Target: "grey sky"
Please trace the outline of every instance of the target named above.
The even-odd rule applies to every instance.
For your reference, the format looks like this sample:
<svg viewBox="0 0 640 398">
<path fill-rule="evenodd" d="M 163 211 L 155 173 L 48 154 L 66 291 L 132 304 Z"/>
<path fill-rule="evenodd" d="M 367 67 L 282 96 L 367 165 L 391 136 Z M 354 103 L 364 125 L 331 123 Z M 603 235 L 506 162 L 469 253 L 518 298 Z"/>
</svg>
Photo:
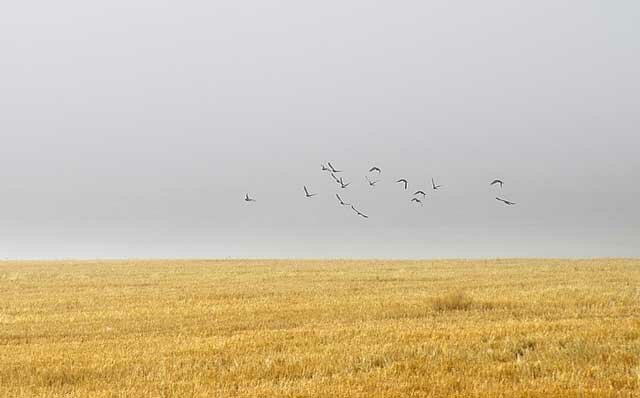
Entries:
<svg viewBox="0 0 640 398">
<path fill-rule="evenodd" d="M 431 1 L 383 2 L 361 1 L 97 1 L 15 1 L 0 7 L 0 257 L 379 257 L 640 256 L 640 111 L 640 3 L 589 1 Z M 343 170 L 353 186 L 339 192 L 372 217 L 367 221 L 336 205 L 336 186 L 319 168 L 327 159 Z M 411 194 L 434 177 L 446 188 L 428 197 L 423 209 L 409 205 L 409 196 L 392 180 L 409 178 Z M 506 181 L 501 195 L 519 203 L 509 209 L 494 200 L 497 190 L 487 185 L 496 176 Z M 371 191 L 363 178 L 373 163 L 383 168 L 382 183 Z M 303 183 L 320 195 L 312 200 L 303 199 Z M 241 199 L 249 191 L 259 202 L 248 205 Z"/>
</svg>

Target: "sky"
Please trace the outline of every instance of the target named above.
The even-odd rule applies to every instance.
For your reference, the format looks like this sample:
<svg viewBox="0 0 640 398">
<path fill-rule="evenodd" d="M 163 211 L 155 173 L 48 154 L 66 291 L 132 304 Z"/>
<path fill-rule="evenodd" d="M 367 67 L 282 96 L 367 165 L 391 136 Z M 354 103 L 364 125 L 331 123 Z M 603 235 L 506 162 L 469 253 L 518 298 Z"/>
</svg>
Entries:
<svg viewBox="0 0 640 398">
<path fill-rule="evenodd" d="M 638 257 L 640 249 L 640 3 L 632 1 L 402 1 L 176 1 L 116 0 L 105 2 L 64 0 L 8 2 L 0 7 L 0 258 L 267 258 Z M 352 185 L 342 190 L 319 165 L 330 161 Z M 369 188 L 364 176 L 374 164 L 382 169 L 377 186 Z M 370 217 L 365 220 L 337 203 L 336 192 Z M 414 190 L 428 189 L 423 207 L 410 202 Z M 509 207 L 495 200 L 496 195 L 518 203 Z M 431 177 L 444 187 L 438 191 L 429 190 Z M 395 182 L 398 178 L 410 180 L 407 192 Z M 504 180 L 504 188 L 488 185 L 495 177 Z M 303 185 L 319 195 L 305 199 Z M 247 192 L 258 201 L 243 202 Z"/>
</svg>

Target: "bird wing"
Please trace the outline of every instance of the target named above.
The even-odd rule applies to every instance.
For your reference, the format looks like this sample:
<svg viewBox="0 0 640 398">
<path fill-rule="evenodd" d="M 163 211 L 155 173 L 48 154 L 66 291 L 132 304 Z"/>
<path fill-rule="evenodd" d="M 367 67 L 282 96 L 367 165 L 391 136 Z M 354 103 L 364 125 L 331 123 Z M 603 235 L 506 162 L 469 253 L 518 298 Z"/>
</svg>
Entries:
<svg viewBox="0 0 640 398">
<path fill-rule="evenodd" d="M 353 210 L 359 215 L 365 218 L 368 218 L 368 216 L 364 214 L 359 211 L 352 205 L 351 206 L 352 210 Z"/>
<path fill-rule="evenodd" d="M 304 186 L 304 190 L 306 195 L 308 196 L 309 194 L 306 186 Z"/>
</svg>

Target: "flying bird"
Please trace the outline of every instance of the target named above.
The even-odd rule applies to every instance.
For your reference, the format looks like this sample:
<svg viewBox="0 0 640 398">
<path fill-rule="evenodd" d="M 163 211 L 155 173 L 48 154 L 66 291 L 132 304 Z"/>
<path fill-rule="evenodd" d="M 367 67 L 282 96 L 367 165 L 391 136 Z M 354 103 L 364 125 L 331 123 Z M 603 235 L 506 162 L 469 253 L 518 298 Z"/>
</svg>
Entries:
<svg viewBox="0 0 640 398">
<path fill-rule="evenodd" d="M 365 176 L 366 179 L 369 185 L 373 187 L 374 186 L 379 182 L 379 180 L 375 180 L 375 181 L 370 180 L 368 176 Z"/>
<path fill-rule="evenodd" d="M 408 181 L 405 179 L 400 179 L 395 182 L 400 183 L 404 183 L 404 189 L 406 190 L 408 187 Z"/>
<path fill-rule="evenodd" d="M 369 170 L 369 172 L 373 172 L 375 171 L 379 173 L 381 173 L 381 172 L 380 168 L 379 168 L 375 166 L 373 167 Z"/>
<path fill-rule="evenodd" d="M 340 170 L 336 170 L 329 161 L 328 164 L 329 167 L 333 173 L 338 173 L 342 171 Z"/>
<path fill-rule="evenodd" d="M 507 205 L 514 205 L 517 203 L 509 201 L 498 197 L 496 197 L 496 200 L 500 201 L 506 204 Z"/>
<path fill-rule="evenodd" d="M 423 199 L 426 198 L 426 193 L 424 191 L 420 190 L 419 190 L 415 192 L 414 195 L 414 196 L 419 194 L 423 195 Z"/>
<path fill-rule="evenodd" d="M 330 171 L 329 167 L 328 169 L 324 164 L 321 164 L 322 171 Z"/>
<path fill-rule="evenodd" d="M 364 214 L 359 211 L 352 205 L 351 206 L 351 207 L 357 214 L 358 215 L 364 218 L 368 218 L 368 216 Z"/>
<path fill-rule="evenodd" d="M 251 199 L 247 193 L 245 196 L 245 199 L 243 199 L 247 202 L 255 202 L 256 200 L 252 198 Z"/>
<path fill-rule="evenodd" d="M 489 184 L 492 186 L 496 184 L 499 184 L 501 189 L 503 186 L 503 181 L 499 180 L 500 179 L 496 179 L 494 180 Z"/>
<path fill-rule="evenodd" d="M 351 184 L 349 183 L 344 183 L 343 178 L 342 180 L 342 176 L 339 180 L 339 182 L 341 186 L 342 189 L 346 188 Z"/>
<path fill-rule="evenodd" d="M 318 194 L 312 193 L 314 194 L 310 194 L 306 186 L 304 186 L 305 197 L 310 198 L 317 195 Z"/>
<path fill-rule="evenodd" d="M 434 190 L 437 190 L 443 186 L 441 185 L 436 185 L 433 178 L 432 179 L 432 186 Z"/>
<path fill-rule="evenodd" d="M 423 202 L 419 199 L 418 198 L 415 198 L 411 199 L 411 202 L 415 202 L 421 205 L 422 206 L 423 206 Z"/>
<path fill-rule="evenodd" d="M 345 203 L 338 194 L 334 195 L 336 196 L 340 204 L 340 205 L 345 206 L 351 206 L 351 204 Z"/>
</svg>

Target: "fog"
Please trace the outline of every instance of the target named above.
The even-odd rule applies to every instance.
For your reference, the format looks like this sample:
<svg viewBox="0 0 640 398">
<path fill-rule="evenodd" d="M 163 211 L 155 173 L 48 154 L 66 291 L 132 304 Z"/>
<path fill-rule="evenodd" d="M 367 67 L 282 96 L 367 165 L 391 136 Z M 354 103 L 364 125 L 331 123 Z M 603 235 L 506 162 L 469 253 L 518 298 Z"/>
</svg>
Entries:
<svg viewBox="0 0 640 398">
<path fill-rule="evenodd" d="M 640 256 L 640 111 L 640 3 L 583 1 L 518 3 L 509 1 L 413 2 L 329 1 L 314 3 L 290 1 L 207 2 L 111 1 L 107 3 L 65 0 L 56 2 L 28 1 L 3 5 L 0 22 L 0 256 L 7 258 L 223 257 L 348 257 L 371 258 Z M 341 190 L 319 164 L 330 161 L 352 185 Z M 373 165 L 381 167 L 380 184 L 370 188 L 364 177 Z M 365 220 L 337 203 L 336 192 L 370 217 Z M 423 207 L 410 202 L 414 191 L 428 188 Z M 502 189 L 488 185 L 495 177 L 506 182 Z M 495 200 L 496 195 L 518 203 L 509 207 Z M 407 192 L 395 182 L 398 178 L 410 180 Z M 430 187 L 431 177 L 444 187 L 435 193 Z M 305 199 L 303 184 L 319 196 Z M 246 192 L 258 201 L 245 203 Z"/>
</svg>

